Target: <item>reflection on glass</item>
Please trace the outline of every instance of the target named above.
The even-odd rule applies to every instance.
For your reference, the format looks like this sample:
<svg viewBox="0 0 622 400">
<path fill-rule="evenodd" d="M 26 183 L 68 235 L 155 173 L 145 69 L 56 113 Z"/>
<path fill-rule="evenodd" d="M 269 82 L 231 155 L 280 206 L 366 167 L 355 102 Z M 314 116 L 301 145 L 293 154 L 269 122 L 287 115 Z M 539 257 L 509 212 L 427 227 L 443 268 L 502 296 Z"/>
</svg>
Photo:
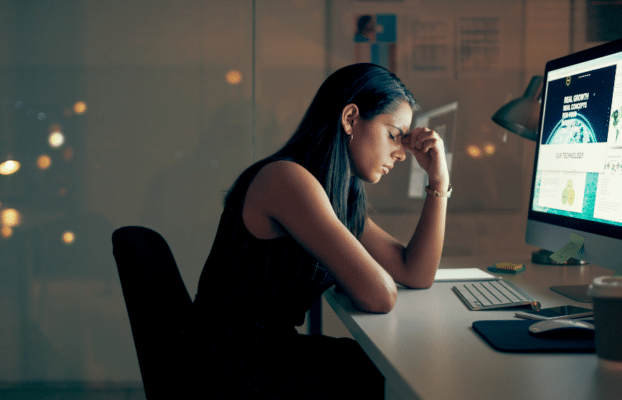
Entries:
<svg viewBox="0 0 622 400">
<path fill-rule="evenodd" d="M 75 236 L 73 232 L 69 231 L 65 231 L 62 236 L 62 240 L 64 244 L 69 245 L 73 244 L 75 240 Z"/>
<path fill-rule="evenodd" d="M 482 157 L 482 151 L 478 146 L 474 145 L 469 145 L 466 150 L 468 156 L 475 159 L 478 159 Z"/>
<path fill-rule="evenodd" d="M 74 153 L 73 147 L 70 146 L 66 148 L 63 153 L 63 157 L 66 161 L 70 161 L 73 157 L 73 153 Z"/>
<path fill-rule="evenodd" d="M 12 228 L 7 226 L 4 226 L 0 228 L 0 236 L 5 239 L 7 239 L 11 237 L 13 233 L 13 229 Z"/>
<path fill-rule="evenodd" d="M 20 163 L 18 161 L 12 160 L 8 160 L 0 164 L 0 175 L 10 175 L 18 171 L 20 167 Z"/>
<path fill-rule="evenodd" d="M 240 83 L 242 79 L 242 75 L 240 71 L 236 70 L 231 70 L 227 72 L 226 76 L 226 80 L 229 84 L 234 85 L 235 85 Z"/>
<path fill-rule="evenodd" d="M 496 151 L 496 146 L 493 144 L 489 143 L 484 145 L 484 153 L 489 156 L 494 154 Z"/>
<path fill-rule="evenodd" d="M 15 209 L 11 208 L 7 208 L 0 212 L 0 222 L 3 227 L 7 227 L 11 228 L 17 226 L 21 223 L 21 214 Z"/>
<path fill-rule="evenodd" d="M 51 158 L 47 155 L 43 154 L 38 157 L 37 162 L 37 167 L 42 170 L 44 170 L 50 167 L 51 165 Z"/>
<path fill-rule="evenodd" d="M 86 103 L 82 101 L 79 101 L 74 104 L 74 112 L 77 114 L 83 114 L 86 110 L 87 108 Z"/>
<path fill-rule="evenodd" d="M 64 143 L 65 139 L 64 135 L 60 132 L 57 131 L 50 134 L 48 140 L 48 144 L 53 148 L 57 148 L 61 147 Z"/>
</svg>

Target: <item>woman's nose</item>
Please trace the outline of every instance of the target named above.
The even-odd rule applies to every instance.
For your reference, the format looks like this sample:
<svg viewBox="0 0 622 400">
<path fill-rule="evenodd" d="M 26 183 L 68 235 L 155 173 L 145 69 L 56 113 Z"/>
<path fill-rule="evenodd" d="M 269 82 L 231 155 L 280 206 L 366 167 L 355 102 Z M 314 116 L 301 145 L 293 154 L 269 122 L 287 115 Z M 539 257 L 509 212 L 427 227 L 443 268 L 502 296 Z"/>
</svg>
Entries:
<svg viewBox="0 0 622 400">
<path fill-rule="evenodd" d="M 399 148 L 395 150 L 394 154 L 393 155 L 396 161 L 404 161 L 406 158 L 406 153 L 403 145 L 401 143 L 399 147 Z"/>
</svg>

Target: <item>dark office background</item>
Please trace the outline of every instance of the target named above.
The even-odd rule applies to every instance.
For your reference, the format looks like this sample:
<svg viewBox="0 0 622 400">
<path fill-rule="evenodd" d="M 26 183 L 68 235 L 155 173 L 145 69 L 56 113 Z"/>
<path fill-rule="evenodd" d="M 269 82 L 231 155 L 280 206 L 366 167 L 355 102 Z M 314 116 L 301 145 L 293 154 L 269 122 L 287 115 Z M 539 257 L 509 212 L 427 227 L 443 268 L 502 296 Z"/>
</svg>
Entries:
<svg viewBox="0 0 622 400">
<path fill-rule="evenodd" d="M 493 124 L 490 116 L 507 101 L 522 95 L 532 75 L 541 74 L 547 60 L 621 37 L 619 1 L 565 0 L 404 0 L 400 1 L 312 0 L 205 0 L 112 0 L 0 1 L 0 164 L 9 159 L 19 161 L 20 169 L 0 175 L 0 392 L 8 390 L 111 388 L 129 399 L 140 386 L 140 374 L 110 242 L 111 231 L 123 225 L 143 225 L 158 230 L 169 242 L 190 293 L 194 294 L 203 263 L 210 249 L 221 208 L 223 192 L 246 166 L 276 150 L 289 137 L 327 73 L 354 61 L 355 20 L 361 15 L 394 14 L 396 22 L 395 70 L 419 100 L 423 112 L 458 101 L 455 125 L 447 134 L 451 143 L 453 196 L 450 203 L 445 255 L 524 254 L 533 250 L 523 241 L 534 144 Z M 376 221 L 401 241 L 408 241 L 421 207 L 421 199 L 407 197 L 411 161 L 407 161 L 376 187 L 368 187 Z M 323 331 L 334 336 L 348 333 L 325 306 Z"/>
</svg>

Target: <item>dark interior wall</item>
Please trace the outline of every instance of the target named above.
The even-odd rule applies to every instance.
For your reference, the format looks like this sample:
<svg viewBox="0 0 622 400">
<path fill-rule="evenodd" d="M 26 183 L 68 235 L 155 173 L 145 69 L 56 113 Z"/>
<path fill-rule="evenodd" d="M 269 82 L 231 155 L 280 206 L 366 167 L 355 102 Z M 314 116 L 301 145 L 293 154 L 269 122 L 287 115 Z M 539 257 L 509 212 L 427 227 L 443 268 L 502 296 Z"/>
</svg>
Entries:
<svg viewBox="0 0 622 400">
<path fill-rule="evenodd" d="M 211 245 L 221 209 L 223 193 L 245 166 L 277 149 L 290 136 L 327 73 L 354 61 L 353 28 L 357 14 L 395 14 L 397 22 L 396 72 L 413 92 L 424 112 L 458 101 L 452 181 L 455 193 L 450 203 L 446 249 L 448 255 L 530 252 L 522 237 L 534 145 L 497 127 L 489 118 L 499 106 L 523 92 L 531 76 L 542 72 L 545 61 L 594 44 L 585 34 L 587 3 L 580 0 L 376 1 L 196 1 L 64 1 L 60 2 L 1 0 L 0 5 L 0 157 L 20 158 L 20 171 L 0 178 L 0 213 L 15 209 L 19 219 L 1 219 L 0 249 L 0 381 L 77 381 L 116 382 L 140 380 L 131 334 L 111 250 L 110 235 L 117 226 L 139 224 L 159 230 L 170 243 L 191 295 L 195 292 L 199 274 Z M 410 239 L 422 201 L 406 197 L 410 165 L 405 162 L 380 184 L 368 189 L 377 222 L 401 241 Z M 427 39 L 446 47 L 445 70 L 432 72 L 414 68 L 413 55 Z M 481 61 L 466 51 L 483 37 L 494 58 Z M 470 145 L 481 149 L 492 144 L 495 153 L 477 158 L 468 155 Z M 422 38 L 415 27 L 437 25 L 436 38 Z M 49 135 L 59 129 L 66 139 L 59 148 L 48 145 Z M 339 324 L 327 316 L 324 332 L 341 331 Z M 52 165 L 43 169 L 36 164 L 41 155 L 49 156 Z M 232 85 L 225 77 L 234 70 L 242 80 Z M 78 101 L 86 104 L 86 112 L 74 109 Z M 484 33 L 478 37 L 478 24 L 486 22 Z"/>
</svg>

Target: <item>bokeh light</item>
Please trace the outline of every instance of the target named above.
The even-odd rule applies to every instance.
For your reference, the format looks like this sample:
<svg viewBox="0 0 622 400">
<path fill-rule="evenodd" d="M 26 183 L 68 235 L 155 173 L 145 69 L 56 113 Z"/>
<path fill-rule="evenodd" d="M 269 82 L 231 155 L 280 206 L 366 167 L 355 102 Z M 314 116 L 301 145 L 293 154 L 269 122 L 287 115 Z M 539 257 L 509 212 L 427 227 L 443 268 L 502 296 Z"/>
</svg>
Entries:
<svg viewBox="0 0 622 400">
<path fill-rule="evenodd" d="M 16 172 L 20 169 L 20 164 L 18 161 L 12 160 L 8 160 L 0 164 L 0 175 L 10 175 Z"/>
<path fill-rule="evenodd" d="M 469 145 L 466 150 L 468 156 L 475 159 L 478 159 L 482 157 L 482 151 L 478 146 L 474 145 Z"/>
<path fill-rule="evenodd" d="M 75 103 L 73 109 L 76 114 L 83 114 L 87 109 L 86 103 L 82 101 L 79 101 Z"/>
<path fill-rule="evenodd" d="M 226 76 L 226 80 L 229 84 L 234 85 L 235 85 L 240 83 L 242 79 L 242 75 L 240 71 L 236 70 L 231 70 L 227 72 Z"/>
<path fill-rule="evenodd" d="M 52 132 L 49 136 L 48 140 L 48 144 L 53 148 L 57 148 L 61 147 L 64 143 L 65 141 L 65 137 L 62 132 Z"/>
<path fill-rule="evenodd" d="M 484 153 L 489 156 L 494 155 L 496 151 L 496 147 L 494 144 L 488 143 L 484 145 Z"/>
<path fill-rule="evenodd" d="M 69 245 L 73 244 L 75 240 L 75 235 L 74 233 L 70 231 L 67 231 L 62 234 L 62 240 L 64 244 Z"/>
<path fill-rule="evenodd" d="M 0 228 L 0 236 L 6 239 L 10 238 L 11 237 L 13 233 L 13 229 L 12 228 L 7 226 L 4 226 Z"/>
<path fill-rule="evenodd" d="M 37 167 L 42 170 L 44 170 L 50 167 L 51 165 L 51 159 L 48 155 L 42 154 L 44 155 L 40 155 L 37 159 Z"/>
<path fill-rule="evenodd" d="M 63 157 L 66 161 L 70 161 L 73 157 L 74 153 L 73 147 L 69 146 L 63 151 Z"/>
<path fill-rule="evenodd" d="M 21 221 L 21 214 L 15 209 L 11 208 L 7 208 L 0 212 L 0 224 L 4 227 L 9 227 L 11 228 L 20 225 Z"/>
</svg>

